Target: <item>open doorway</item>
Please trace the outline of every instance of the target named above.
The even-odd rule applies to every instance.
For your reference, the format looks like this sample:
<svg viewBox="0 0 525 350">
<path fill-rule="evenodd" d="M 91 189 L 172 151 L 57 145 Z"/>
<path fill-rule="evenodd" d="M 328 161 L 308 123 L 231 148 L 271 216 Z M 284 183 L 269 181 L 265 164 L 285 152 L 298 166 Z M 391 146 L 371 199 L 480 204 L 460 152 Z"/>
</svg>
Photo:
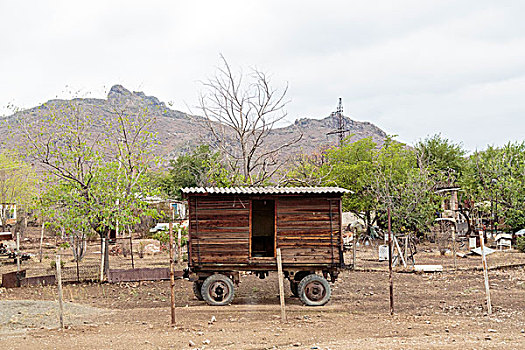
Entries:
<svg viewBox="0 0 525 350">
<path fill-rule="evenodd" d="M 251 257 L 275 257 L 275 200 L 252 200 L 252 207 L 251 223 L 252 227 L 251 236 Z"/>
</svg>

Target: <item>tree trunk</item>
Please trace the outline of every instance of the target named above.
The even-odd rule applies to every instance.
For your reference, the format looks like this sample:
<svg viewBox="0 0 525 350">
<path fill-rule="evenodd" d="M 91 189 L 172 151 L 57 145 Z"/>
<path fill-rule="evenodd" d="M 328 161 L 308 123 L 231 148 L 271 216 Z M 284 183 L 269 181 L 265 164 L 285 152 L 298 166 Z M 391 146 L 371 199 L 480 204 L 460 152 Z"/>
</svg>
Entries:
<svg viewBox="0 0 525 350">
<path fill-rule="evenodd" d="M 109 267 L 110 269 L 109 262 L 109 241 L 110 233 L 109 230 L 106 234 L 106 238 L 105 236 L 106 241 L 104 253 L 104 272 L 107 277 L 109 273 Z"/>
<path fill-rule="evenodd" d="M 368 236 L 372 235 L 371 234 L 371 215 L 369 210 L 366 210 L 365 213 L 365 217 L 366 231 Z"/>
</svg>

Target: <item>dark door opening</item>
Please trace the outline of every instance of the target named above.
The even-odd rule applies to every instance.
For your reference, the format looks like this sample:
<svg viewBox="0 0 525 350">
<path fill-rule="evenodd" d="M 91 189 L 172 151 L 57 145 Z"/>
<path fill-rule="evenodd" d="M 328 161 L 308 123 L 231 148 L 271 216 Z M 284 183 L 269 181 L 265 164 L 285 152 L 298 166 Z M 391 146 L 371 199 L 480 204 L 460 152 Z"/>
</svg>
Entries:
<svg viewBox="0 0 525 350">
<path fill-rule="evenodd" d="M 275 200 L 252 200 L 252 209 L 251 256 L 254 257 L 275 257 Z"/>
</svg>

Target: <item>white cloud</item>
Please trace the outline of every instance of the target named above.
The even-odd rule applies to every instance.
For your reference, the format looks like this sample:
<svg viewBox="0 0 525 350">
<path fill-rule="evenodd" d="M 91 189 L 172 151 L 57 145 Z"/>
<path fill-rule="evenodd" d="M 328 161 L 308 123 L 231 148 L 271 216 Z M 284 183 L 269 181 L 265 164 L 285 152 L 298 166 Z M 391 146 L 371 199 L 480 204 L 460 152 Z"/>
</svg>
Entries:
<svg viewBox="0 0 525 350">
<path fill-rule="evenodd" d="M 276 83 L 289 83 L 292 102 L 288 107 L 290 117 L 325 117 L 335 108 L 338 97 L 343 97 L 346 111 L 356 120 L 368 120 L 409 142 L 440 132 L 472 149 L 489 143 L 502 144 L 509 140 L 524 140 L 519 131 L 524 128 L 525 102 L 521 97 L 525 91 L 525 23 L 522 19 L 525 3 L 518 1 L 409 1 L 358 1 L 211 1 L 185 2 L 157 1 L 87 1 L 82 3 L 67 1 L 0 2 L 0 78 L 0 107 L 11 101 L 26 108 L 63 94 L 66 85 L 101 98 L 110 86 L 117 83 L 175 103 L 175 107 L 182 110 L 195 104 L 200 81 L 212 74 L 219 61 L 219 53 L 223 53 L 234 67 L 257 67 L 270 72 Z"/>
</svg>

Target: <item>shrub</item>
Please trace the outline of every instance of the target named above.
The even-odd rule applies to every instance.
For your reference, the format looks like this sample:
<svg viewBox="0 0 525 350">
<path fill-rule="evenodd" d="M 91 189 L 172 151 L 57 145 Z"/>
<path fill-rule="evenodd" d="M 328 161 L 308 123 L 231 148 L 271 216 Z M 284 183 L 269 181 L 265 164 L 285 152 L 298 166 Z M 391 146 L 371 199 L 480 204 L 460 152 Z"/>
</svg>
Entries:
<svg viewBox="0 0 525 350">
<path fill-rule="evenodd" d="M 168 245 L 169 243 L 169 231 L 158 231 L 152 235 L 151 238 L 158 240 L 161 244 Z M 188 231 L 186 228 L 182 228 L 181 237 L 181 242 L 182 246 L 186 246 L 188 239 Z M 173 229 L 174 241 L 177 242 L 177 234 L 178 226 L 174 226 Z"/>
<path fill-rule="evenodd" d="M 62 249 L 66 249 L 70 248 L 70 246 L 69 242 L 65 242 L 61 243 L 57 246 Z"/>
<path fill-rule="evenodd" d="M 516 241 L 516 248 L 520 251 L 524 253 L 525 253 L 525 236 L 521 236 L 523 237 L 518 237 Z"/>
<path fill-rule="evenodd" d="M 54 260 L 53 260 L 50 262 L 50 266 L 52 270 L 56 269 L 56 261 Z M 64 267 L 66 262 L 63 260 L 60 261 L 61 268 L 63 268 Z"/>
</svg>

